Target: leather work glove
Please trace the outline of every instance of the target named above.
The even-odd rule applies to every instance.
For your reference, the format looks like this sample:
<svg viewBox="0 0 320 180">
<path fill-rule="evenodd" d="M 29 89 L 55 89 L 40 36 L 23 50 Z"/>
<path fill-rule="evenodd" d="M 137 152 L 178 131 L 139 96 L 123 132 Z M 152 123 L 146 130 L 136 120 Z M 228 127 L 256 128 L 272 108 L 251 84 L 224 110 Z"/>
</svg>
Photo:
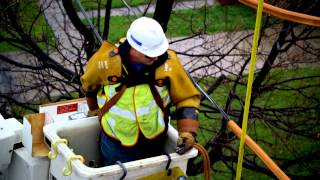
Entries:
<svg viewBox="0 0 320 180">
<path fill-rule="evenodd" d="M 88 112 L 88 116 L 87 114 L 88 117 L 97 116 L 98 114 L 99 109 L 94 109 L 96 110 L 89 110 Z"/>
<path fill-rule="evenodd" d="M 195 139 L 193 135 L 191 134 L 193 133 L 187 132 L 182 132 L 182 134 L 181 132 L 177 141 L 177 144 L 176 153 L 180 154 L 180 155 L 185 153 L 192 148 L 195 142 Z"/>
<path fill-rule="evenodd" d="M 86 99 L 89 109 L 87 116 L 89 117 L 96 116 L 98 115 L 99 107 L 98 107 L 96 94 L 92 94 L 94 93 L 90 94 L 90 96 L 86 96 Z"/>
</svg>

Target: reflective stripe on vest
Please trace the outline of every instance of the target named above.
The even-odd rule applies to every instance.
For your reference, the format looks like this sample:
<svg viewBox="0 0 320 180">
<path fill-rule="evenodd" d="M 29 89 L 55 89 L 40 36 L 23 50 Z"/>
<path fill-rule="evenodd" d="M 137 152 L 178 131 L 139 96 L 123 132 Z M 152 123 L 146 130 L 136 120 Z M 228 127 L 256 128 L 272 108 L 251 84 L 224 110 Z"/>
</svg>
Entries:
<svg viewBox="0 0 320 180">
<path fill-rule="evenodd" d="M 158 106 L 154 99 L 148 84 L 143 84 L 127 88 L 121 97 L 116 104 L 112 106 L 108 112 L 104 114 L 101 120 L 101 125 L 105 133 L 110 136 L 121 141 L 122 145 L 127 146 L 131 146 L 135 145 L 138 139 L 139 129 L 145 137 L 149 139 L 153 139 L 160 134 L 165 130 L 165 124 L 163 112 L 161 110 Z M 105 95 L 99 95 L 98 97 L 99 107 L 101 108 L 106 100 L 108 100 L 116 93 L 115 88 L 121 84 L 117 84 L 115 85 L 110 85 L 104 86 L 104 91 Z M 165 107 L 170 101 L 168 89 L 164 86 L 165 87 L 156 87 L 163 101 Z"/>
</svg>

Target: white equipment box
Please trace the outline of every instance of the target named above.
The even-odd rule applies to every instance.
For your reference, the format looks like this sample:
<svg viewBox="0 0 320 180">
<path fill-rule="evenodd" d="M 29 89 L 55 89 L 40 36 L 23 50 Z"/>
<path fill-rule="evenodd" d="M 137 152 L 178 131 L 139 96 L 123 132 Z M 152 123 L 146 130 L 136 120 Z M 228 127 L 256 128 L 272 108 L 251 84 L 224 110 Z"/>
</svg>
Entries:
<svg viewBox="0 0 320 180">
<path fill-rule="evenodd" d="M 49 166 L 50 160 L 46 157 L 37 157 L 35 158 L 31 156 L 29 151 L 26 148 L 22 147 L 24 148 L 15 149 L 12 157 L 12 161 L 9 167 L 8 172 L 8 176 L 7 180 L 47 180 L 49 177 Z"/>
<path fill-rule="evenodd" d="M 13 148 L 15 141 L 15 136 L 14 131 L 13 131 L 6 126 L 5 125 L 5 121 L 0 121 L 0 142 L 1 146 L 0 151 L 0 170 L 1 174 L 2 174 L 6 173 L 4 172 L 7 168 L 11 161 L 11 159 Z"/>
<path fill-rule="evenodd" d="M 22 131 L 23 127 L 21 123 L 15 119 L 11 118 L 6 120 L 0 115 L 0 146 L 1 144 L 0 153 L 0 174 L 6 174 L 7 169 L 9 164 L 10 164 L 13 150 L 15 144 L 21 143 L 22 137 Z"/>
<path fill-rule="evenodd" d="M 87 113 L 89 109 L 85 98 L 81 98 L 77 99 L 64 101 L 42 105 L 39 108 L 39 113 L 45 113 L 45 124 L 55 123 L 55 122 L 72 120 L 79 119 L 87 117 Z"/>
</svg>

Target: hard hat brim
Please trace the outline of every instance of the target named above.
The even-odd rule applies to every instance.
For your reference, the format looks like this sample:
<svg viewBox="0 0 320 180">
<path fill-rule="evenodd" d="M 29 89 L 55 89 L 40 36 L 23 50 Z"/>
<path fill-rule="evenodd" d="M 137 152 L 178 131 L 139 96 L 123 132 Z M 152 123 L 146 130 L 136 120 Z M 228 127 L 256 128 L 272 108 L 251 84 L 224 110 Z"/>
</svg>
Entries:
<svg viewBox="0 0 320 180">
<path fill-rule="evenodd" d="M 168 40 L 164 37 L 162 43 L 158 45 L 155 47 L 151 49 L 145 49 L 141 46 L 140 46 L 131 38 L 129 37 L 132 37 L 130 31 L 128 31 L 127 34 L 127 39 L 131 47 L 132 47 L 141 53 L 147 56 L 152 57 L 157 57 L 163 54 L 168 50 L 169 46 Z"/>
</svg>

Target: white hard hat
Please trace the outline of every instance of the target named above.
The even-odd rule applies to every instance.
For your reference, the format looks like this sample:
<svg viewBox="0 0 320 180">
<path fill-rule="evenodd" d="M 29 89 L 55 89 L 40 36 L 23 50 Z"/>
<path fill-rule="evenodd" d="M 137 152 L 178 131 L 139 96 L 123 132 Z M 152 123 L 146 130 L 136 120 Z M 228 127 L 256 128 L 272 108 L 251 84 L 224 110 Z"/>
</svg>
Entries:
<svg viewBox="0 0 320 180">
<path fill-rule="evenodd" d="M 164 33 L 162 28 L 159 23 L 155 20 L 151 18 L 145 17 L 141 17 L 132 22 L 129 29 L 128 29 L 126 37 L 130 45 L 138 51 L 149 57 L 156 57 L 161 55 L 166 52 L 169 46 L 168 41 Z"/>
</svg>

